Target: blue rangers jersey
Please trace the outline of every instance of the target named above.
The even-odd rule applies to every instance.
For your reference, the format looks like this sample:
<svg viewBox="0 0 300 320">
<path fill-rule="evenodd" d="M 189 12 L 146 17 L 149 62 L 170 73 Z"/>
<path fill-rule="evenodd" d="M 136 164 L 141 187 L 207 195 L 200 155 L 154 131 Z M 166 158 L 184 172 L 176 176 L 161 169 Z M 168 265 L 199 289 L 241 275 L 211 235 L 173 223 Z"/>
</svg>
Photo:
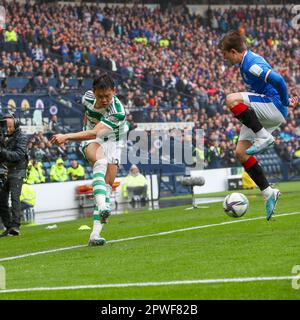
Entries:
<svg viewBox="0 0 300 320">
<path fill-rule="evenodd" d="M 240 65 L 240 71 L 243 79 L 247 85 L 249 90 L 258 94 L 266 95 L 262 101 L 266 103 L 273 102 L 274 104 L 286 119 L 288 111 L 289 100 L 286 85 L 282 77 L 275 72 L 273 70 L 264 58 L 256 54 L 249 50 L 247 50 L 244 55 L 243 59 Z M 251 98 L 255 100 L 255 95 Z"/>
</svg>

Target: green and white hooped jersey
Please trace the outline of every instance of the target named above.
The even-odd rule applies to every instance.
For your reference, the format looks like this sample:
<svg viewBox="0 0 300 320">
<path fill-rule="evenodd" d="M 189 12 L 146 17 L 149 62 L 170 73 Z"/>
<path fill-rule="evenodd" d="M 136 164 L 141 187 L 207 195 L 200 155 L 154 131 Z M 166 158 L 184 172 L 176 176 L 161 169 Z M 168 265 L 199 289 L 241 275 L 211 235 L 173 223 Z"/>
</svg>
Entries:
<svg viewBox="0 0 300 320">
<path fill-rule="evenodd" d="M 109 108 L 95 109 L 94 107 L 96 103 L 96 99 L 93 91 L 89 90 L 84 95 L 82 99 L 83 104 L 85 109 L 85 113 L 87 117 L 87 122 L 83 129 L 84 131 L 93 129 L 96 125 L 100 122 L 108 127 L 114 131 L 105 137 L 101 137 L 101 140 L 114 139 L 115 141 L 119 141 L 128 129 L 127 130 L 125 108 L 117 97 L 114 95 L 112 101 L 108 107 Z"/>
</svg>

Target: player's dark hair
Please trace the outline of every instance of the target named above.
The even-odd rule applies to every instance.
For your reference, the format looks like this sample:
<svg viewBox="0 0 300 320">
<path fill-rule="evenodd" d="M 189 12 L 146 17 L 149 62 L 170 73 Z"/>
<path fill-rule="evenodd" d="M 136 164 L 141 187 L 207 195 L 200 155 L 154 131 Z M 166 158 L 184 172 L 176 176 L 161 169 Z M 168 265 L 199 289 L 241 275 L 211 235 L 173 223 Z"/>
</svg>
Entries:
<svg viewBox="0 0 300 320">
<path fill-rule="evenodd" d="M 109 74 L 105 73 L 103 73 L 93 81 L 93 90 L 100 89 L 113 89 L 115 88 L 115 84 L 113 79 Z"/>
<path fill-rule="evenodd" d="M 219 44 L 218 47 L 223 51 L 229 52 L 232 49 L 234 49 L 240 53 L 242 53 L 246 48 L 245 40 L 244 36 L 241 35 L 238 30 L 232 30 L 228 32 L 227 32 L 223 38 L 221 39 Z"/>
</svg>

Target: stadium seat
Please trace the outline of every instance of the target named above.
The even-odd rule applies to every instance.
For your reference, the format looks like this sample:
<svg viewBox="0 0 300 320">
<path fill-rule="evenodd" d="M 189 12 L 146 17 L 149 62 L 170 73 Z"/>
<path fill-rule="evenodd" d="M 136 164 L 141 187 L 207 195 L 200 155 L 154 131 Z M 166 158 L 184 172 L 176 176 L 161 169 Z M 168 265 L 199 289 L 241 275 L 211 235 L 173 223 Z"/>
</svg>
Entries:
<svg viewBox="0 0 300 320">
<path fill-rule="evenodd" d="M 71 160 L 76 160 L 77 159 L 77 155 L 74 153 L 72 153 L 68 155 L 68 159 Z"/>
<path fill-rule="evenodd" d="M 89 173 L 93 171 L 91 167 L 90 166 L 88 166 L 84 168 L 87 170 L 85 171 Z"/>
<path fill-rule="evenodd" d="M 74 79 L 69 79 L 68 84 L 71 88 L 78 88 L 78 82 L 79 84 L 78 79 L 72 78 Z"/>
<path fill-rule="evenodd" d="M 28 84 L 29 80 L 26 78 L 15 78 L 11 77 L 13 78 L 7 78 L 7 88 L 10 89 L 15 89 L 20 90 L 24 89 L 27 84 Z"/>
<path fill-rule="evenodd" d="M 46 177 L 50 178 L 50 174 L 51 168 L 49 168 L 45 170 L 46 176 Z"/>
<path fill-rule="evenodd" d="M 43 162 L 43 168 L 46 169 L 47 169 L 51 166 L 49 162 Z"/>
<path fill-rule="evenodd" d="M 88 54 L 88 58 L 89 62 L 92 66 L 96 66 L 96 58 L 93 54 L 89 53 Z"/>
<path fill-rule="evenodd" d="M 57 79 L 55 78 L 49 78 L 48 81 L 48 86 L 56 87 L 57 83 Z"/>
<path fill-rule="evenodd" d="M 92 179 L 93 177 L 93 176 L 92 172 L 88 173 L 87 172 L 86 178 L 88 179 Z"/>
<path fill-rule="evenodd" d="M 84 79 L 82 83 L 82 87 L 85 89 L 91 89 L 93 83 L 93 79 Z"/>
<path fill-rule="evenodd" d="M 67 167 L 68 167 L 72 164 L 71 163 L 69 160 L 65 160 L 64 162 L 64 166 Z"/>
</svg>

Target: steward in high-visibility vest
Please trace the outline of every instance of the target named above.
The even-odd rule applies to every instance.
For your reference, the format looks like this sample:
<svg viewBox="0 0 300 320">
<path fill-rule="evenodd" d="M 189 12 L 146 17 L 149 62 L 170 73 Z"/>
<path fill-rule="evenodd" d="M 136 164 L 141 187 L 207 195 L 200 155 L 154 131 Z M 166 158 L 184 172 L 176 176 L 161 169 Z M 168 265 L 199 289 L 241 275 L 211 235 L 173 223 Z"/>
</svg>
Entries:
<svg viewBox="0 0 300 320">
<path fill-rule="evenodd" d="M 123 197 L 126 198 L 128 197 L 128 193 L 127 188 L 130 187 L 142 187 L 147 186 L 147 179 L 140 173 L 138 168 L 136 165 L 132 165 L 129 173 L 124 180 L 124 183 L 122 189 L 123 193 Z"/>
<path fill-rule="evenodd" d="M 22 186 L 20 198 L 20 201 L 30 206 L 34 207 L 36 203 L 36 194 L 33 188 L 33 187 L 26 183 L 25 182 Z"/>
<path fill-rule="evenodd" d="M 168 47 L 170 43 L 169 39 L 160 39 L 159 42 L 160 47 Z"/>
<path fill-rule="evenodd" d="M 238 139 L 239 139 L 239 135 L 235 135 L 233 139 L 233 144 L 237 145 Z"/>
<path fill-rule="evenodd" d="M 85 169 L 79 164 L 78 164 L 76 160 L 72 160 L 71 167 L 68 168 L 67 173 L 73 181 L 83 179 L 85 178 Z"/>
<path fill-rule="evenodd" d="M 10 26 L 4 33 L 4 41 L 7 42 L 17 42 L 17 34 Z"/>
<path fill-rule="evenodd" d="M 37 172 L 37 174 L 39 182 L 36 183 L 44 183 L 46 179 L 43 173 L 43 169 L 42 168 L 43 166 L 41 162 L 37 162 L 33 163 L 33 165 L 35 169 Z"/>
<path fill-rule="evenodd" d="M 203 165 L 205 160 L 205 155 L 204 148 L 199 148 L 195 147 L 194 149 L 195 153 L 195 156 L 193 158 L 194 163 L 200 164 L 199 163 Z"/>
<path fill-rule="evenodd" d="M 56 164 L 54 165 L 52 165 L 50 172 L 50 180 L 54 182 L 62 182 L 68 180 L 67 170 L 64 166 L 64 161 L 60 158 L 56 160 Z"/>
<path fill-rule="evenodd" d="M 295 157 L 300 158 L 300 149 L 298 150 L 294 153 L 294 155 Z"/>
<path fill-rule="evenodd" d="M 37 162 L 34 160 L 32 160 L 28 162 L 28 166 L 26 176 L 24 180 L 27 184 L 33 184 L 40 183 L 44 183 L 46 179 L 43 173 L 42 167 L 42 163 L 41 162 Z"/>
<path fill-rule="evenodd" d="M 149 44 L 148 43 L 148 39 L 145 37 L 135 37 L 134 40 L 135 43 L 141 43 L 145 45 Z"/>
</svg>

